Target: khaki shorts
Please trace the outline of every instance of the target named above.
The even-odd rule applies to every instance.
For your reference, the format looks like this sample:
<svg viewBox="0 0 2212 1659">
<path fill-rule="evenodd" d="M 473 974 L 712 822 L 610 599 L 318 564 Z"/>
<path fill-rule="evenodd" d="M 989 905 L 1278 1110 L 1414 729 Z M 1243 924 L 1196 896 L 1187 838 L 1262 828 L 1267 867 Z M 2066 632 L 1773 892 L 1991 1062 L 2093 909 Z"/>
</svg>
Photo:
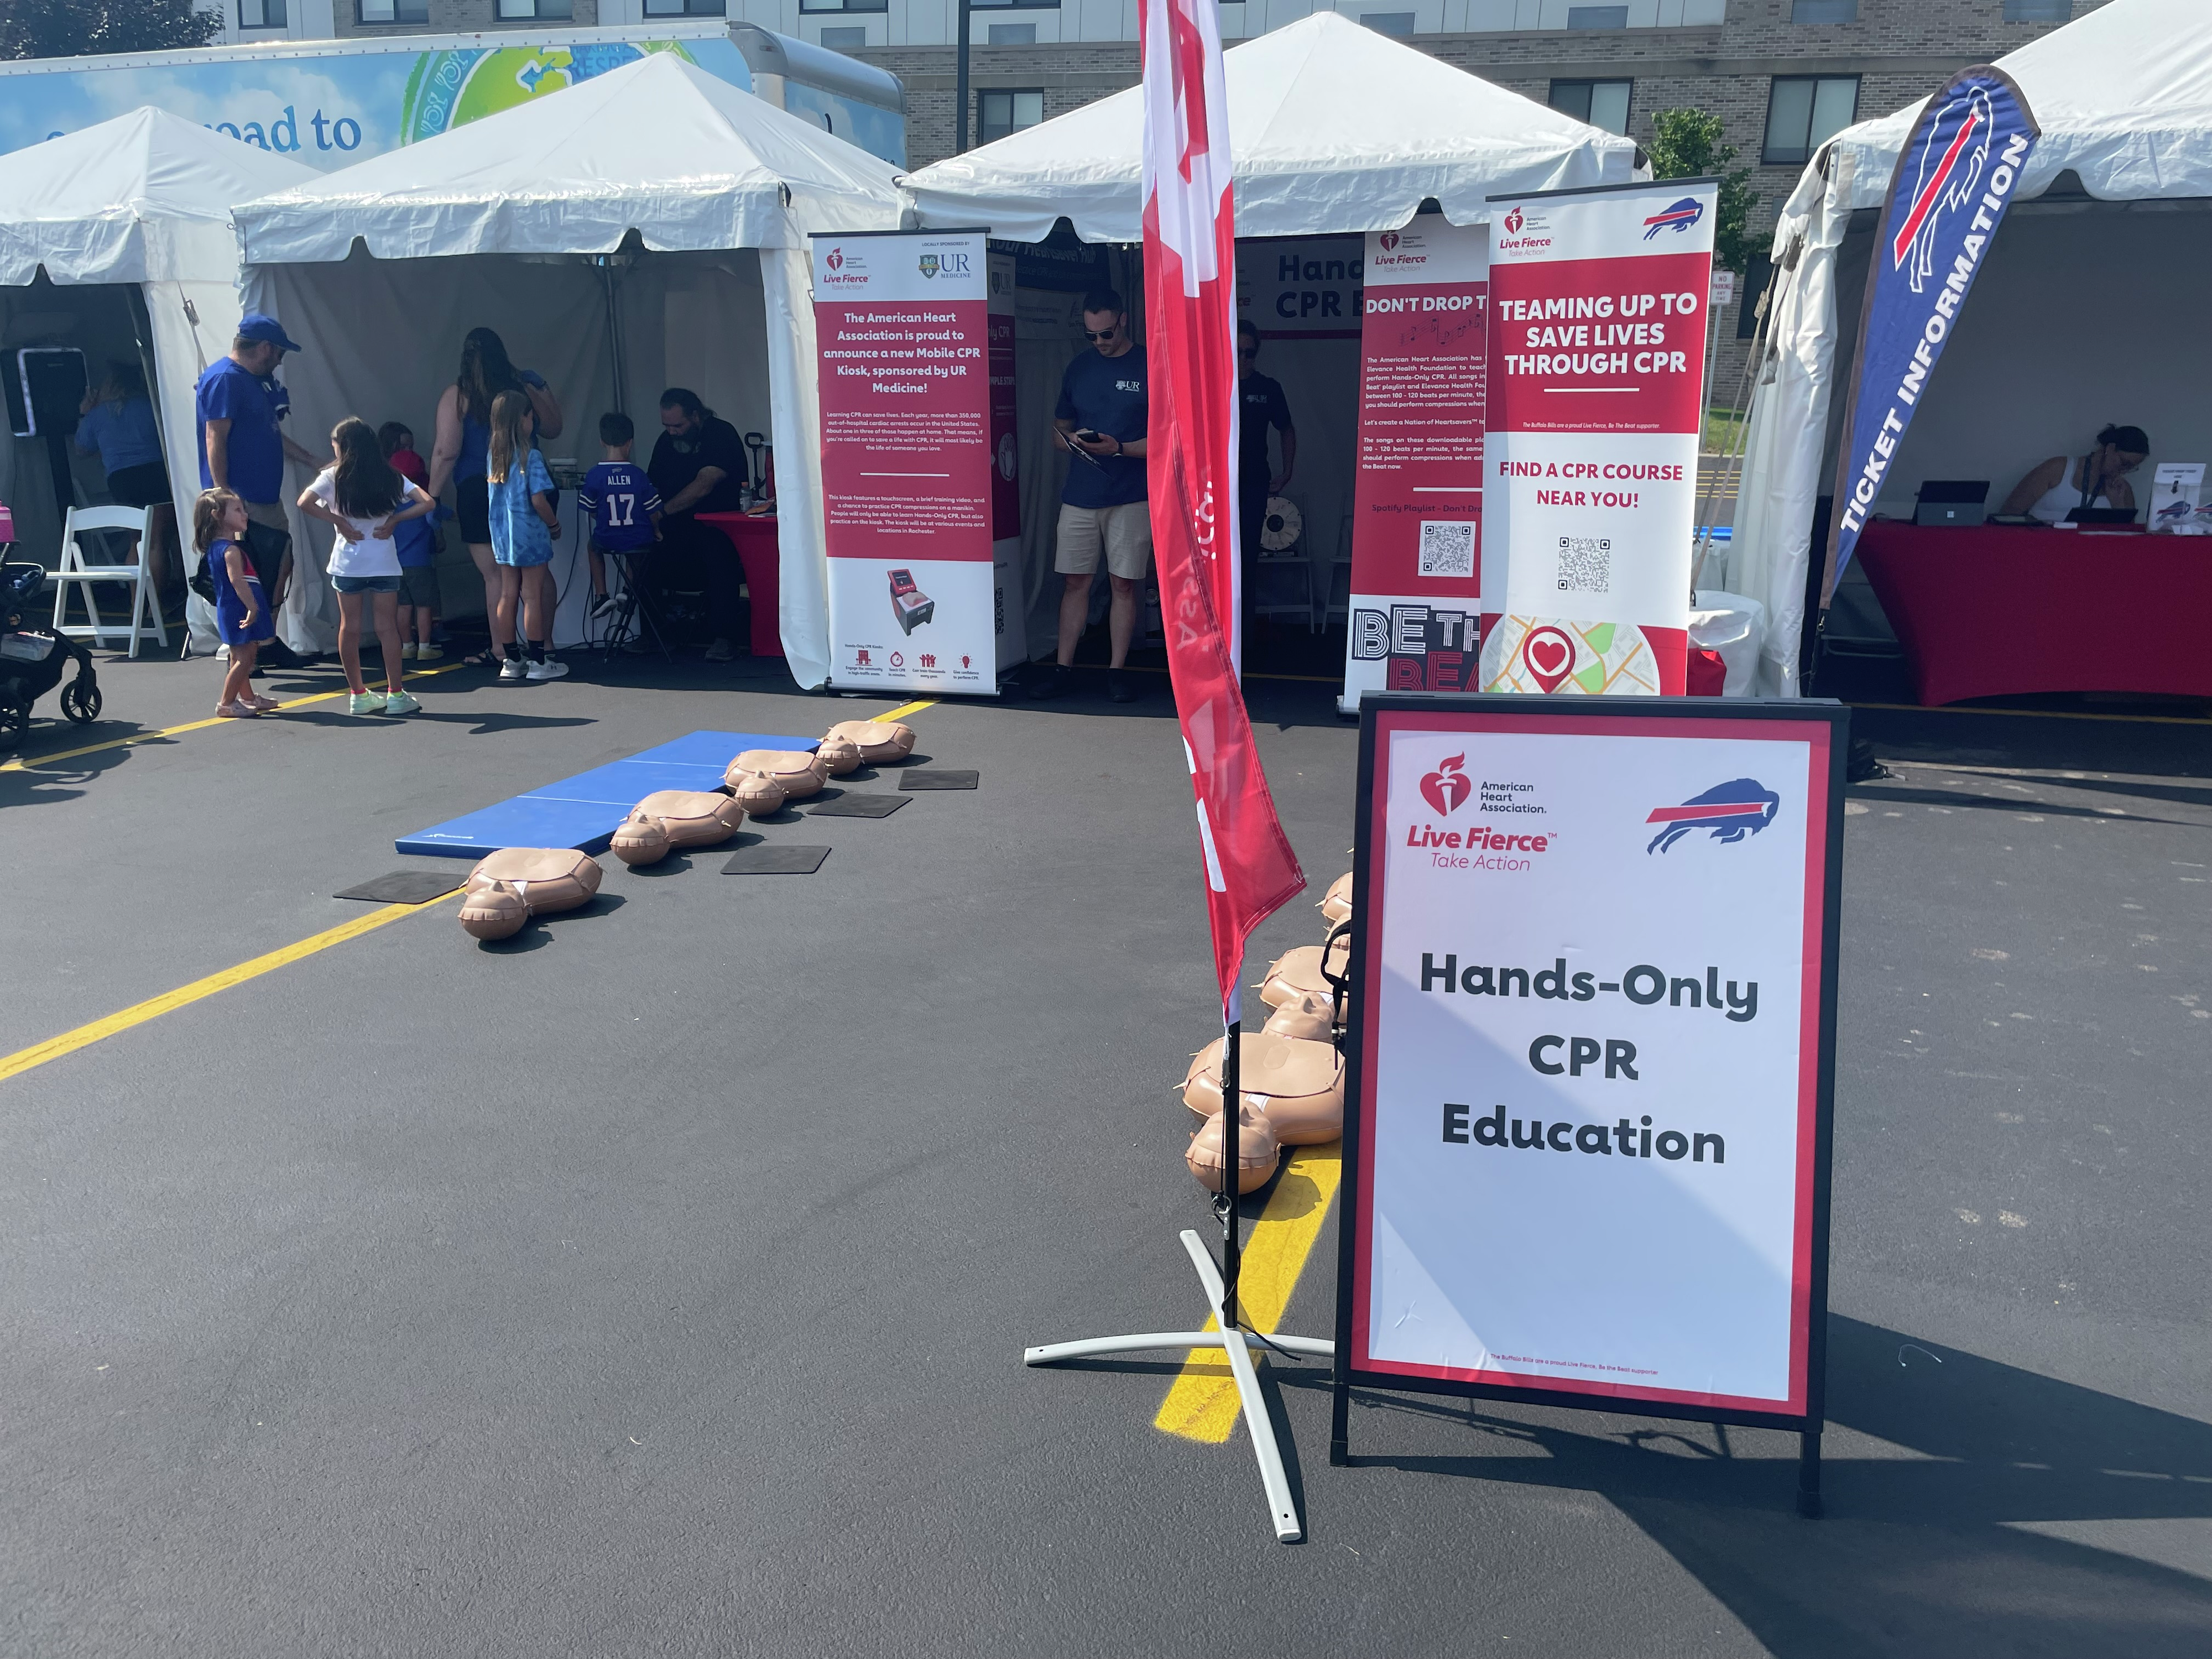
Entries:
<svg viewBox="0 0 2212 1659">
<path fill-rule="evenodd" d="M 1095 574 L 1102 544 L 1109 574 L 1130 581 L 1142 581 L 1149 571 L 1152 543 L 1147 501 L 1140 501 L 1102 507 L 1085 507 L 1062 503 L 1058 521 L 1054 569 L 1066 576 Z"/>
</svg>

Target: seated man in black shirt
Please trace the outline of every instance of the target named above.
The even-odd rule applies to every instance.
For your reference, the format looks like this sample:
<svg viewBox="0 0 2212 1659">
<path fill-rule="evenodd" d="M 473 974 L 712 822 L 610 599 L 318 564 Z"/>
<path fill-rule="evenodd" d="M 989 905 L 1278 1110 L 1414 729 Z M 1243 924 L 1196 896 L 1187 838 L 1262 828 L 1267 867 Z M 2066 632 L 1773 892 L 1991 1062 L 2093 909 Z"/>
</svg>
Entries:
<svg viewBox="0 0 2212 1659">
<path fill-rule="evenodd" d="M 718 417 L 688 388 L 672 387 L 663 392 L 659 407 L 663 432 L 656 441 L 647 471 L 663 502 L 662 543 L 652 556 L 648 584 L 659 594 L 697 586 L 706 590 L 712 641 L 705 654 L 708 661 L 731 661 L 742 630 L 742 567 L 732 543 L 714 526 L 699 524 L 696 514 L 740 511 L 740 487 L 748 475 L 742 440 L 734 427 Z"/>
</svg>

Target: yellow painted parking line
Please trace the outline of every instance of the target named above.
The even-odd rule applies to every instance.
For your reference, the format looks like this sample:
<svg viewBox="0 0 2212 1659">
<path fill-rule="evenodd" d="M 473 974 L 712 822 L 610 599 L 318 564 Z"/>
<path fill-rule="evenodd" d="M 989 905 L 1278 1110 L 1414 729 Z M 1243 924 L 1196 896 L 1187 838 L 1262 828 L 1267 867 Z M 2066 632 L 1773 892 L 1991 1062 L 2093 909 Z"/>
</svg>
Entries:
<svg viewBox="0 0 2212 1659">
<path fill-rule="evenodd" d="M 103 751 L 170 738 L 189 732 L 223 726 L 246 725 L 251 722 L 217 716 L 49 754 L 0 763 L 0 772 L 27 770 Z M 337 690 L 282 701 L 276 712 L 307 707 L 349 695 L 347 689 Z M 408 672 L 407 679 L 428 678 L 467 665 L 458 662 L 442 667 Z"/>
<path fill-rule="evenodd" d="M 198 980 L 0 1059 L 0 1080 L 9 1079 L 182 1007 L 425 909 L 455 896 L 451 891 L 422 903 L 387 905 L 341 925 Z"/>
<path fill-rule="evenodd" d="M 1238 1312 L 1250 1328 L 1271 1333 L 1278 1327 L 1336 1193 L 1341 1176 L 1341 1141 L 1294 1149 L 1243 1249 L 1238 1283 Z M 1156 1415 L 1155 1428 L 1193 1440 L 1217 1444 L 1225 1441 L 1238 1417 L 1240 1404 L 1236 1383 L 1225 1359 L 1217 1352 L 1194 1351 Z M 1210 1316 L 1204 1329 L 1218 1328 Z"/>
<path fill-rule="evenodd" d="M 888 723 L 900 720 L 935 705 L 939 700 L 930 699 L 912 702 L 886 713 L 872 717 L 876 721 Z"/>
</svg>

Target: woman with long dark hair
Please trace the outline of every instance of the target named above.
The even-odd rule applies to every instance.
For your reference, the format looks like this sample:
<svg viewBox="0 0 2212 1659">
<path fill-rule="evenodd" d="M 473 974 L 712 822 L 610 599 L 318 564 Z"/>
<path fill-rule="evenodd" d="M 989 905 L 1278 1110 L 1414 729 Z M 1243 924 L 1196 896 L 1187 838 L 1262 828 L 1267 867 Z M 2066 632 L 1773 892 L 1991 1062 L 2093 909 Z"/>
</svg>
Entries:
<svg viewBox="0 0 2212 1659">
<path fill-rule="evenodd" d="M 337 532 L 328 570 L 340 605 L 339 650 L 350 694 L 349 713 L 409 714 L 421 705 L 404 690 L 401 647 L 396 612 L 402 572 L 392 533 L 398 522 L 424 517 L 434 509 L 434 499 L 392 467 L 373 428 L 356 416 L 342 420 L 331 434 L 333 461 L 304 491 L 296 503 L 304 515 L 331 524 Z M 368 690 L 359 662 L 364 605 L 373 608 L 373 623 L 380 642 L 388 692 L 380 696 Z"/>
<path fill-rule="evenodd" d="M 2137 502 L 2127 476 L 2137 471 L 2149 453 L 2150 441 L 2141 427 L 2109 423 L 2099 433 L 2092 448 L 2081 458 L 2051 457 L 2030 471 L 2006 500 L 2000 510 L 2005 515 L 2027 515 L 2046 524 L 2061 524 L 2075 509 L 2134 508 Z"/>
<path fill-rule="evenodd" d="M 514 367 L 497 331 L 477 326 L 465 336 L 458 374 L 440 398 L 428 489 L 433 499 L 441 495 L 449 479 L 453 484 L 458 528 L 484 584 L 486 623 L 489 626 L 500 604 L 501 578 L 494 553 L 489 516 L 489 457 L 492 406 L 501 392 L 514 392 L 527 396 L 539 439 L 556 439 L 563 428 L 559 399 L 540 374 Z M 466 659 L 471 665 L 498 665 L 503 659 L 506 642 L 493 637 L 485 651 Z"/>
</svg>

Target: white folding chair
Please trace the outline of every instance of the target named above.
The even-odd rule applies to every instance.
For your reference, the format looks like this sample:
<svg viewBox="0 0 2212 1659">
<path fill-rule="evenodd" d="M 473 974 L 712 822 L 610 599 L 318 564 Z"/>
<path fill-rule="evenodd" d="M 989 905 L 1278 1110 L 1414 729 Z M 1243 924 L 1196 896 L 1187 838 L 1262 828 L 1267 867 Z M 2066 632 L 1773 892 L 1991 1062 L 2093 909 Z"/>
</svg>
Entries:
<svg viewBox="0 0 2212 1659">
<path fill-rule="evenodd" d="M 60 568 L 52 575 L 56 588 L 53 631 L 105 647 L 112 641 L 127 639 L 129 657 L 137 658 L 143 634 L 149 629 L 166 650 L 168 643 L 155 585 L 149 579 L 147 508 L 105 507 L 88 509 L 70 508 L 65 517 Z M 139 561 L 132 564 L 88 564 L 77 538 L 81 533 L 93 531 L 126 532 L 137 537 Z M 118 581 L 131 588 L 131 617 L 126 624 L 102 620 L 93 584 Z M 72 586 L 81 586 L 88 623 L 74 626 L 65 623 L 68 596 Z"/>
</svg>

